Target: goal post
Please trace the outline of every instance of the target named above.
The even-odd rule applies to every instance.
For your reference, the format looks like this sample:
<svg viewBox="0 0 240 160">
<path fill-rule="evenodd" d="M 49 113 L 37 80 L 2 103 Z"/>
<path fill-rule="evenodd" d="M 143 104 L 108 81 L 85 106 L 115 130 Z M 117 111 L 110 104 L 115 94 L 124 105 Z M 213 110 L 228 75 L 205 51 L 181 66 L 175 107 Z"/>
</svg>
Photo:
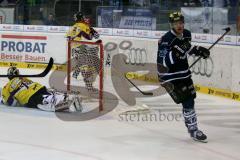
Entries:
<svg viewBox="0 0 240 160">
<path fill-rule="evenodd" d="M 103 111 L 103 103 L 104 73 L 104 53 L 103 44 L 101 43 L 92 42 L 88 41 L 77 41 L 69 40 L 67 46 L 68 44 L 67 53 L 67 91 L 71 93 L 71 86 L 73 82 L 73 81 L 79 85 L 83 86 L 84 84 L 88 92 L 97 92 L 99 105 L 99 111 Z M 80 83 L 80 79 L 82 83 L 81 85 Z"/>
</svg>

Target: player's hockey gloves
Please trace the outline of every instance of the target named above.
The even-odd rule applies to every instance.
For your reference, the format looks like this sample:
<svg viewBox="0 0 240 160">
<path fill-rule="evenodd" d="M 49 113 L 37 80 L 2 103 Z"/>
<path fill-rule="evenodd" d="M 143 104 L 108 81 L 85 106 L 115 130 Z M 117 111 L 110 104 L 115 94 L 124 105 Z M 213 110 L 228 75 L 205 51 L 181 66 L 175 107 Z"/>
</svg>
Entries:
<svg viewBox="0 0 240 160">
<path fill-rule="evenodd" d="M 210 56 L 210 52 L 207 48 L 200 46 L 194 46 L 191 52 L 193 52 L 193 54 L 197 55 L 195 56 L 200 56 L 204 58 L 205 59 L 209 57 Z"/>
<path fill-rule="evenodd" d="M 97 31 L 95 31 L 91 26 L 90 31 L 90 32 L 95 39 L 98 39 L 100 35 L 99 34 Z"/>
<path fill-rule="evenodd" d="M 188 52 L 191 48 L 191 45 L 189 41 L 182 41 L 182 42 L 177 44 L 173 46 L 172 51 L 175 55 L 176 53 L 176 56 L 182 58 L 180 57 L 185 57 Z"/>
</svg>

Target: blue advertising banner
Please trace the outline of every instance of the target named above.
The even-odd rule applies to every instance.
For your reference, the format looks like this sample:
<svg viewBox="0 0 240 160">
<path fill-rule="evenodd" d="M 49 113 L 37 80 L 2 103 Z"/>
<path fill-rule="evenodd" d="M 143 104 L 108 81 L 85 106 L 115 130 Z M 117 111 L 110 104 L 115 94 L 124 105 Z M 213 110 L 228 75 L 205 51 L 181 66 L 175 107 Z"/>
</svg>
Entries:
<svg viewBox="0 0 240 160">
<path fill-rule="evenodd" d="M 116 7 L 100 7 L 97 9 L 98 17 L 98 27 L 107 28 L 114 28 L 133 29 L 137 29 L 152 30 L 156 30 L 156 17 L 154 17 L 151 10 L 149 9 L 143 9 L 129 8 L 119 9 Z"/>
</svg>

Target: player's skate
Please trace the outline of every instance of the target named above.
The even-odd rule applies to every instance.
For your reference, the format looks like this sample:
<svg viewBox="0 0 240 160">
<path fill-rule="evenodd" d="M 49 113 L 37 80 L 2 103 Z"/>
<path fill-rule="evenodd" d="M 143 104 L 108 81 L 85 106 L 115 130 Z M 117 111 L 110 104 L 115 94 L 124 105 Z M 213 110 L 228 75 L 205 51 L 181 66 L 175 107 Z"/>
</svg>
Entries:
<svg viewBox="0 0 240 160">
<path fill-rule="evenodd" d="M 188 129 L 188 133 L 189 132 L 191 137 L 196 141 L 203 142 L 203 143 L 207 143 L 207 137 L 203 132 L 198 129 L 197 122 L 197 117 L 195 111 L 195 109 L 183 109 L 183 115 L 185 120 L 185 124 Z"/>
<path fill-rule="evenodd" d="M 198 130 L 195 130 L 197 131 L 193 131 L 190 133 L 190 137 L 191 136 L 193 140 L 205 143 L 209 142 L 207 141 L 207 137 L 202 131 Z"/>
</svg>

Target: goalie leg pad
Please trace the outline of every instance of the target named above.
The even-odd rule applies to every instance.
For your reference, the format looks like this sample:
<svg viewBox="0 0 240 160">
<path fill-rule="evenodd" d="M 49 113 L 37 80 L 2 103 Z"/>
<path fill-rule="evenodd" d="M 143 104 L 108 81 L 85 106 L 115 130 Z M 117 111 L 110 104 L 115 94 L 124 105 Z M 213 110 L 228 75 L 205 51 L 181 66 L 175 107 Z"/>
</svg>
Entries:
<svg viewBox="0 0 240 160">
<path fill-rule="evenodd" d="M 69 108 L 69 112 L 82 112 L 83 111 L 82 102 L 82 101 L 78 96 L 74 96 L 76 97 L 73 97 L 72 101 L 71 99 L 72 102 Z"/>
<path fill-rule="evenodd" d="M 43 104 L 38 104 L 37 107 L 38 109 L 49 112 L 55 112 L 55 108 L 52 104 L 48 104 L 42 105 Z"/>
<path fill-rule="evenodd" d="M 52 92 L 47 95 L 42 95 L 43 98 L 42 103 L 38 104 L 37 107 L 42 110 L 52 112 L 58 111 L 62 111 L 67 109 L 69 108 L 67 103 L 65 103 L 67 100 L 67 96 L 64 94 L 56 93 Z"/>
</svg>

